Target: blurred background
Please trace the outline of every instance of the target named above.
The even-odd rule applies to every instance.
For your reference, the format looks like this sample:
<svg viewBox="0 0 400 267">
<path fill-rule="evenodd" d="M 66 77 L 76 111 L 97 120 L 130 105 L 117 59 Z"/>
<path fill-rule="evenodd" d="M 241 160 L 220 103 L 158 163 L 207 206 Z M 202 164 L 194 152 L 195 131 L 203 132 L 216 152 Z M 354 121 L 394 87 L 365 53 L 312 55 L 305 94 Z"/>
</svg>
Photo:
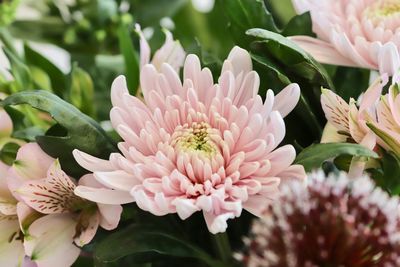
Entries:
<svg viewBox="0 0 400 267">
<path fill-rule="evenodd" d="M 121 23 L 129 24 L 136 23 L 140 24 L 153 50 L 162 44 L 164 38 L 162 27 L 172 31 L 176 39 L 180 40 L 185 49 L 190 52 L 196 52 L 203 51 L 210 60 L 225 57 L 235 43 L 227 32 L 228 22 L 224 15 L 227 11 L 223 1 L 217 0 L 130 0 L 126 1 L 116 0 L 57 0 L 53 1 L 43 0 L 6 0 L 0 2 L 0 26 L 7 26 L 8 31 L 14 38 L 18 39 L 16 46 L 21 50 L 23 41 L 28 41 L 33 48 L 47 57 L 66 74 L 71 71 L 72 62 L 77 62 L 80 66 L 93 72 L 93 61 L 97 62 L 100 69 L 112 67 L 112 72 L 120 72 L 117 64 L 108 64 L 109 62 L 122 63 L 118 38 L 118 28 Z M 269 10 L 274 13 L 275 21 L 279 26 L 284 25 L 295 15 L 290 0 L 268 0 L 264 2 Z M 4 72 L 10 65 L 4 53 L 0 52 L 0 71 Z M 99 81 L 100 87 L 103 81 Z"/>
</svg>

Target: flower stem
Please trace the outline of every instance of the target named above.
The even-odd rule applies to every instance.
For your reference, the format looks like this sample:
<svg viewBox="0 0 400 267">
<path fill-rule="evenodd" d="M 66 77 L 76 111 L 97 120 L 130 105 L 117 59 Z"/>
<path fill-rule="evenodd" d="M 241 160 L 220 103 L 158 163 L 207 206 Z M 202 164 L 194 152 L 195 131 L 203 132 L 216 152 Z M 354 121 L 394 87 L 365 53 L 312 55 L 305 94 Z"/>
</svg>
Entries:
<svg viewBox="0 0 400 267">
<path fill-rule="evenodd" d="M 227 233 L 225 231 L 224 233 L 220 233 L 215 235 L 211 235 L 214 242 L 214 246 L 217 254 L 221 260 L 229 266 L 229 264 L 231 261 L 232 257 L 232 253 Z"/>
</svg>

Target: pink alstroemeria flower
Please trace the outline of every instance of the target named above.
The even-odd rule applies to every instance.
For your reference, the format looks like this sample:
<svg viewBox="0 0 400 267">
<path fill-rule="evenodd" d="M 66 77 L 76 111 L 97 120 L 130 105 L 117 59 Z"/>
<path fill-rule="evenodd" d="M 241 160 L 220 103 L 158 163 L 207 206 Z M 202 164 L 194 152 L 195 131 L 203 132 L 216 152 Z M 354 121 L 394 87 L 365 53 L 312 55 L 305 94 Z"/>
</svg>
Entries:
<svg viewBox="0 0 400 267">
<path fill-rule="evenodd" d="M 298 14 L 301 14 L 309 11 L 312 19 L 312 27 L 318 38 L 314 38 L 307 36 L 293 36 L 289 38 L 315 57 L 320 62 L 334 65 L 353 66 L 366 68 L 393 75 L 400 67 L 399 51 L 400 45 L 400 34 L 398 30 L 400 26 L 400 2 L 396 0 L 291 0 Z"/>
<path fill-rule="evenodd" d="M 0 266 L 20 267 L 24 259 L 25 253 L 23 243 L 21 236 L 20 226 L 17 214 L 17 200 L 12 195 L 8 189 L 6 178 L 9 166 L 0 161 Z"/>
<path fill-rule="evenodd" d="M 360 105 L 358 108 L 355 100 L 351 99 L 349 104 L 344 101 L 341 97 L 330 90 L 326 89 L 322 89 L 321 102 L 324 112 L 329 124 L 337 131 L 337 133 L 358 143 L 372 150 L 376 144 L 376 136 L 367 125 L 367 121 L 376 121 L 376 110 L 379 98 L 383 88 L 388 82 L 388 75 L 382 75 L 370 86 L 362 97 Z"/>
<path fill-rule="evenodd" d="M 285 125 L 283 119 L 295 106 L 300 96 L 300 90 L 297 84 L 291 84 L 276 96 L 269 89 L 265 102 L 257 95 L 259 87 L 259 76 L 252 68 L 252 62 L 249 53 L 238 47 L 234 47 L 225 62 L 218 83 L 214 85 L 212 73 L 208 68 L 202 69 L 198 57 L 190 54 L 185 61 L 182 82 L 177 72 L 171 65 L 163 63 L 159 70 L 152 64 L 144 65 L 141 70 L 140 81 L 145 103 L 135 97 L 129 95 L 124 77 L 120 76 L 113 82 L 111 95 L 113 106 L 110 116 L 113 125 L 124 141 L 118 144 L 122 154 L 113 153 L 108 160 L 98 159 L 80 151 L 74 151 L 74 156 L 81 166 L 91 171 L 99 182 L 110 189 L 98 189 L 80 185 L 74 190 L 77 195 L 95 202 L 110 204 L 136 202 L 140 208 L 158 216 L 175 213 L 182 219 L 186 219 L 196 212 L 202 211 L 210 233 L 224 232 L 228 226 L 226 220 L 240 216 L 243 209 L 259 216 L 261 203 L 268 203 L 273 201 L 279 193 L 279 184 L 289 179 L 305 179 L 304 167 L 297 165 L 291 165 L 295 157 L 295 149 L 289 145 L 278 147 L 285 135 Z"/>
<path fill-rule="evenodd" d="M 20 208 L 19 217 L 28 218 L 33 210 L 42 215 L 37 218 L 30 224 L 21 226 L 25 236 L 24 245 L 26 255 L 40 267 L 65 266 L 71 266 L 80 254 L 80 249 L 74 243 L 79 246 L 87 245 L 94 237 L 99 225 L 105 229 L 111 230 L 117 227 L 122 211 L 121 205 L 97 205 L 75 195 L 74 190 L 76 186 L 75 181 L 63 172 L 58 161 L 45 154 L 36 143 L 27 143 L 20 148 L 15 162 L 8 172 L 8 185 L 14 195 L 24 206 Z M 100 186 L 90 174 L 81 178 L 79 184 L 96 187 Z"/>
<path fill-rule="evenodd" d="M 393 80 L 393 84 L 389 88 L 388 94 L 381 96 L 376 109 L 377 116 L 377 120 L 369 120 L 368 125 L 374 132 L 378 136 L 377 141 L 379 145 L 385 149 L 394 153 L 400 158 L 400 91 L 399 87 L 400 81 L 398 80 Z"/>
<path fill-rule="evenodd" d="M 361 102 L 358 108 L 354 99 L 350 99 L 350 104 L 346 103 L 340 96 L 329 90 L 325 89 L 322 90 L 321 101 L 322 107 L 325 113 L 328 123 L 324 131 L 335 131 L 335 134 L 325 132 L 321 141 L 325 143 L 329 142 L 344 141 L 355 142 L 373 151 L 377 143 L 377 137 L 373 130 L 368 125 L 368 123 L 376 122 L 377 118 L 378 99 L 381 95 L 382 89 L 388 82 L 388 76 L 385 74 L 380 77 L 370 86 L 362 97 Z M 349 170 L 349 177 L 355 177 L 360 176 L 365 168 L 367 162 L 362 158 L 354 157 Z"/>
</svg>

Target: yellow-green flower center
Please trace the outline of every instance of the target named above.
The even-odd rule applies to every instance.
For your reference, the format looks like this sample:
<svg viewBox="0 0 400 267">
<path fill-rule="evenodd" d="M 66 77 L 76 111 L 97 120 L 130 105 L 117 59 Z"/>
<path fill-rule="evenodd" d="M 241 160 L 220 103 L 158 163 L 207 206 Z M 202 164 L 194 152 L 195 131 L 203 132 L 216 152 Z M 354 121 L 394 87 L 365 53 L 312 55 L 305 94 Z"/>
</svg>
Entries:
<svg viewBox="0 0 400 267">
<path fill-rule="evenodd" d="M 400 1 L 396 0 L 380 0 L 382 1 L 378 1 L 366 9 L 366 13 L 367 17 L 373 21 L 375 23 L 379 23 L 381 20 L 395 16 L 400 15 Z"/>
<path fill-rule="evenodd" d="M 180 126 L 176 129 L 172 137 L 172 145 L 179 150 L 187 152 L 194 152 L 202 154 L 208 156 L 213 156 L 218 150 L 217 144 L 215 142 L 215 134 L 213 133 L 215 129 L 212 129 L 208 123 L 202 122 L 195 122 L 190 125 L 186 125 Z"/>
</svg>

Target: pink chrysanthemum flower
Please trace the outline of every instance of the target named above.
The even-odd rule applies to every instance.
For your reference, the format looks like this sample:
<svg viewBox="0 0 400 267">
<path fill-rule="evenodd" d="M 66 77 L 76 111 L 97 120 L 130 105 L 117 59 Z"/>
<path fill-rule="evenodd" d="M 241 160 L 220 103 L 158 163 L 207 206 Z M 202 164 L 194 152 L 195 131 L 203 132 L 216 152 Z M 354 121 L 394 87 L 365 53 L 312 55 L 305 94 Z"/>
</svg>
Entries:
<svg viewBox="0 0 400 267">
<path fill-rule="evenodd" d="M 135 202 L 142 209 L 159 216 L 175 212 L 184 220 L 197 211 L 202 211 L 210 232 L 215 233 L 226 231 L 227 219 L 240 216 L 243 208 L 258 216 L 261 204 L 269 203 L 278 195 L 280 182 L 293 178 L 304 179 L 305 175 L 303 167 L 298 165 L 291 165 L 295 157 L 295 149 L 289 145 L 278 148 L 285 135 L 284 117 L 295 107 L 300 95 L 299 87 L 295 84 L 290 85 L 275 97 L 272 91 L 268 91 L 264 102 L 257 94 L 259 87 L 259 75 L 253 71 L 250 55 L 243 49 L 235 46 L 224 64 L 218 83 L 214 84 L 212 74 L 208 68 L 202 69 L 198 57 L 192 54 L 187 57 L 184 66 L 182 83 L 178 74 L 171 65 L 163 63 L 158 70 L 153 64 L 144 65 L 141 70 L 140 81 L 145 103 L 128 94 L 124 77 L 117 77 L 112 86 L 112 101 L 111 122 L 124 141 L 118 144 L 122 154 L 116 153 L 112 154 L 109 160 L 101 160 L 79 151 L 74 151 L 75 158 L 83 167 L 93 172 L 96 179 L 111 190 L 77 186 L 75 193 L 84 198 L 104 204 L 117 204 Z"/>
<path fill-rule="evenodd" d="M 369 178 L 365 177 L 350 180 L 345 174 L 326 178 L 323 172 L 311 174 L 308 187 L 296 181 L 284 186 L 280 199 L 268 208 L 264 218 L 254 223 L 250 237 L 246 239 L 247 247 L 247 252 L 240 256 L 247 267 L 307 267 L 330 266 L 357 267 L 391 267 L 400 266 L 399 205 L 399 200 L 396 196 L 391 198 L 379 188 L 374 188 L 374 184 Z"/>
<path fill-rule="evenodd" d="M 392 75 L 397 71 L 400 66 L 399 52 L 400 44 L 400 33 L 398 30 L 400 26 L 400 2 L 395 0 L 292 0 L 295 8 L 299 14 L 310 11 L 313 29 L 319 39 L 306 36 L 295 36 L 290 38 L 311 54 L 318 60 L 323 63 L 338 65 L 362 67 L 375 70 Z"/>
</svg>

